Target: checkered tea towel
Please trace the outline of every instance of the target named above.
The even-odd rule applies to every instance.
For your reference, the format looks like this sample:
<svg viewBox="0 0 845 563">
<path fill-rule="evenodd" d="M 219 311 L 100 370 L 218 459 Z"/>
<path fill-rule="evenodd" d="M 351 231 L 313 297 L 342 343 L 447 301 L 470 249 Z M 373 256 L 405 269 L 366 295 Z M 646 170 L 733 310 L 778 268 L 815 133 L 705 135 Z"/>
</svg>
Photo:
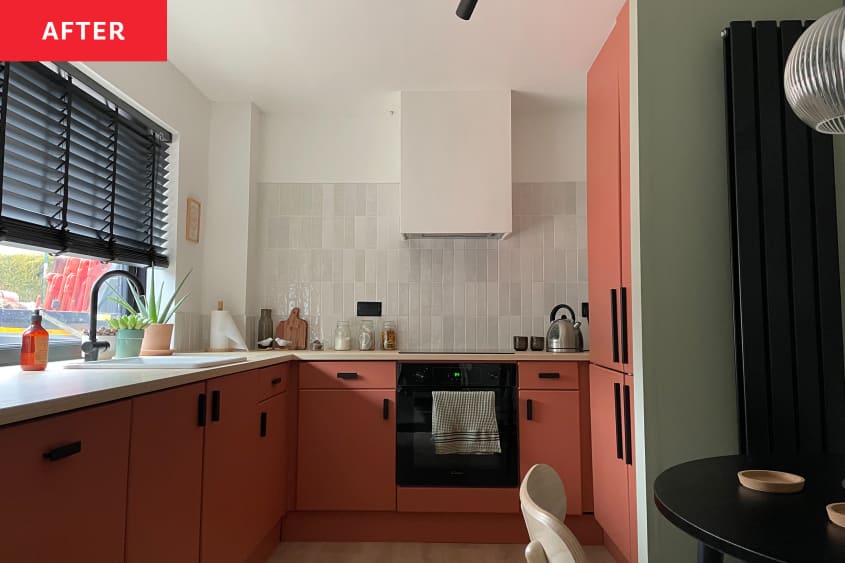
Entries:
<svg viewBox="0 0 845 563">
<path fill-rule="evenodd" d="M 501 453 L 501 449 L 495 411 L 495 391 L 433 391 L 432 428 L 432 439 L 436 454 L 466 454 L 487 455 Z"/>
</svg>

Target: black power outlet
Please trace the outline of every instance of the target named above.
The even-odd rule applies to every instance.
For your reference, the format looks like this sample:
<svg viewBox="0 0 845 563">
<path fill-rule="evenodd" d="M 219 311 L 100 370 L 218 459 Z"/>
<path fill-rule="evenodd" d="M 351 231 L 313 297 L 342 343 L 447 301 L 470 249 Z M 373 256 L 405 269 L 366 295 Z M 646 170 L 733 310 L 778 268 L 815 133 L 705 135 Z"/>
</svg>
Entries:
<svg viewBox="0 0 845 563">
<path fill-rule="evenodd" d="M 589 319 L 589 303 L 587 302 L 582 302 L 581 305 L 581 316 L 586 319 Z"/>
</svg>

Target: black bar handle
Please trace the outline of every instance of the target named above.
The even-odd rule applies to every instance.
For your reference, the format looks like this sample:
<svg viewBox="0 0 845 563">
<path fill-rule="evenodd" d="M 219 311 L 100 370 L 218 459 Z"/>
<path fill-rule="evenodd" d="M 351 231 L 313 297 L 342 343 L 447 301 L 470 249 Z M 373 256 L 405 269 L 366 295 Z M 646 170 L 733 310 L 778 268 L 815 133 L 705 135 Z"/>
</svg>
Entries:
<svg viewBox="0 0 845 563">
<path fill-rule="evenodd" d="M 533 400 L 531 399 L 527 399 L 526 404 L 526 419 L 529 420 L 533 420 Z"/>
<path fill-rule="evenodd" d="M 389 399 L 385 398 L 384 400 L 383 398 L 383 412 L 382 412 L 384 421 L 389 419 L 389 406 L 390 402 Z"/>
<path fill-rule="evenodd" d="M 278 377 L 271 380 L 271 384 L 274 385 L 280 384 L 282 381 L 282 377 Z"/>
<path fill-rule="evenodd" d="M 542 379 L 559 379 L 560 377 L 560 373 L 539 373 L 538 376 Z"/>
<path fill-rule="evenodd" d="M 221 391 L 217 390 L 212 391 L 211 408 L 211 421 L 215 422 L 220 420 L 220 415 L 221 401 L 220 392 Z"/>
<path fill-rule="evenodd" d="M 615 416 L 616 444 L 616 455 L 618 459 L 623 459 L 622 431 L 621 408 L 620 383 L 614 383 L 614 394 Z"/>
<path fill-rule="evenodd" d="M 357 379 L 359 375 L 355 372 L 340 372 L 336 374 L 338 378 L 343 379 L 349 380 L 352 379 Z"/>
<path fill-rule="evenodd" d="M 197 407 L 198 418 L 197 422 L 199 427 L 205 427 L 206 425 L 207 407 L 206 394 L 201 392 L 198 396 L 198 409 Z"/>
<path fill-rule="evenodd" d="M 619 362 L 619 350 L 617 322 L 618 322 L 617 305 L 617 293 L 616 289 L 611 289 L 611 315 L 612 319 L 611 326 L 612 350 L 612 362 Z"/>
<path fill-rule="evenodd" d="M 627 364 L 629 360 L 628 355 L 628 319 L 627 315 L 628 311 L 627 302 L 627 287 L 621 287 L 620 295 L 621 333 L 621 355 L 623 364 Z"/>
<path fill-rule="evenodd" d="M 628 465 L 632 465 L 632 437 L 630 395 L 630 386 L 624 385 L 623 391 L 624 397 L 623 407 L 624 411 L 624 424 L 625 462 Z"/>
<path fill-rule="evenodd" d="M 43 458 L 49 461 L 55 461 L 80 453 L 82 448 L 82 441 L 78 441 L 60 446 L 43 453 Z"/>
<path fill-rule="evenodd" d="M 267 419 L 268 415 L 267 412 L 260 412 L 260 437 L 266 437 L 267 433 Z"/>
</svg>

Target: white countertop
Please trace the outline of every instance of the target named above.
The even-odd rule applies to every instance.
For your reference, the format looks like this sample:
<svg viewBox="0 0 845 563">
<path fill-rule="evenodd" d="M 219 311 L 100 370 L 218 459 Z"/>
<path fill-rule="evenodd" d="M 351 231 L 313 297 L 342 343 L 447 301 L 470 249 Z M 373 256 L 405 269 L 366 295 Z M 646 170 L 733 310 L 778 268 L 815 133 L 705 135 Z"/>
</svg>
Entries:
<svg viewBox="0 0 845 563">
<path fill-rule="evenodd" d="M 65 369 L 64 365 L 71 362 L 51 362 L 45 371 L 25 372 L 17 366 L 0 367 L 0 426 L 161 390 L 243 371 L 296 360 L 311 361 L 492 361 L 506 362 L 525 361 L 589 361 L 589 352 L 575 353 L 519 352 L 512 354 L 449 354 L 403 353 L 388 351 L 363 352 L 359 351 L 324 351 L 320 352 L 282 350 L 270 351 L 236 352 L 237 356 L 245 356 L 248 361 L 202 369 Z"/>
</svg>

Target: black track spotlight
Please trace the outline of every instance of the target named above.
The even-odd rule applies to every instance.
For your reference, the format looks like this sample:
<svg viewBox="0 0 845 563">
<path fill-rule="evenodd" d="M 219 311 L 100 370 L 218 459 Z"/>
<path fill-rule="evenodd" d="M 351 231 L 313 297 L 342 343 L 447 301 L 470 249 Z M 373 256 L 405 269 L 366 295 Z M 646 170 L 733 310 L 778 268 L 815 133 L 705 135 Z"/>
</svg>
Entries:
<svg viewBox="0 0 845 563">
<path fill-rule="evenodd" d="M 477 2 L 477 0 L 460 0 L 459 4 L 456 11 L 456 15 L 460 18 L 464 20 L 469 20 L 471 17 Z"/>
</svg>

